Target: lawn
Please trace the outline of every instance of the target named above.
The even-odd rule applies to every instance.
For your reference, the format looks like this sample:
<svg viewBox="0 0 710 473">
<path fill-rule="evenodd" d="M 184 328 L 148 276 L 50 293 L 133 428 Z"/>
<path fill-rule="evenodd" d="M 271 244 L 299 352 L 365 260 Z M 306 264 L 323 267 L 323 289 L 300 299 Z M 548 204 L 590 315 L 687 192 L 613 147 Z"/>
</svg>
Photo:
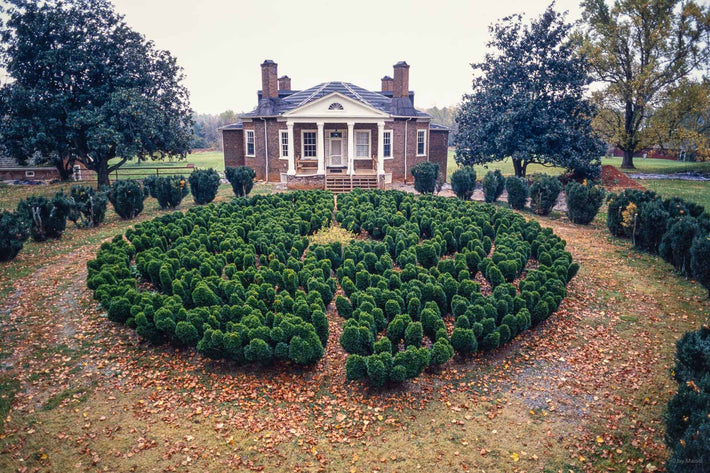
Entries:
<svg viewBox="0 0 710 473">
<path fill-rule="evenodd" d="M 135 221 L 122 221 L 110 210 L 105 226 L 81 231 L 70 226 L 62 240 L 27 244 L 16 260 L 0 265 L 0 359 L 0 414 L 4 423 L 0 437 L 0 471 L 435 471 L 557 472 L 654 471 L 661 469 L 667 455 L 663 442 L 664 407 L 676 387 L 670 373 L 677 338 L 709 320 L 710 308 L 705 289 L 679 276 L 659 258 L 631 251 L 629 242 L 610 237 L 600 216 L 590 227 L 572 225 L 564 218 L 533 217 L 565 239 L 574 259 L 582 266 L 559 310 L 545 322 L 496 351 L 454 361 L 396 389 L 373 389 L 345 381 L 342 350 L 337 341 L 343 321 L 330 313 L 331 334 L 324 358 L 312 369 L 246 368 L 208 360 L 191 351 L 146 344 L 129 328 L 109 322 L 85 286 L 87 261 L 94 256 L 101 242 L 139 222 L 165 213 L 149 198 L 145 212 Z M 11 207 L 25 189 L 13 188 L 0 193 L 0 207 Z M 231 199 L 229 188 L 221 186 L 218 201 Z M 258 192 L 274 192 L 274 187 L 261 185 Z M 194 206 L 188 195 L 182 210 Z"/>
<path fill-rule="evenodd" d="M 476 172 L 479 182 L 486 173 L 497 169 L 501 171 L 503 175 L 514 175 L 514 170 L 512 162 L 509 158 L 505 160 L 484 165 L 475 165 L 474 168 Z M 537 164 L 528 165 L 527 174 L 530 176 L 537 174 L 559 175 L 565 172 L 564 168 L 549 166 L 544 166 Z M 455 161 L 455 152 L 451 147 L 448 151 L 447 174 L 447 182 L 451 175 L 459 166 Z"/>
<path fill-rule="evenodd" d="M 710 173 L 710 162 L 685 162 L 661 159 L 639 158 L 634 158 L 633 162 L 636 169 L 629 170 L 623 169 L 622 171 L 629 173 L 641 173 L 668 174 L 692 171 Z M 620 169 L 622 157 L 614 157 L 608 158 L 606 157 L 602 159 L 602 165 L 612 165 Z"/>
<path fill-rule="evenodd" d="M 641 180 L 641 184 L 648 189 L 654 191 L 664 198 L 676 197 L 680 197 L 704 206 L 706 210 L 710 210 L 710 181 L 694 181 L 672 180 Z"/>
</svg>

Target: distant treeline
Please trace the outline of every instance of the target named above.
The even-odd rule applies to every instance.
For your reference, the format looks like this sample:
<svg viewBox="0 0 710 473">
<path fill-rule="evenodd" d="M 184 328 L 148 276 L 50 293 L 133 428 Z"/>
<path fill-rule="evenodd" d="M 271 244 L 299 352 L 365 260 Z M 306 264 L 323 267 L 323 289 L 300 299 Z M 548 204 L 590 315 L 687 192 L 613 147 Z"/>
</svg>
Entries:
<svg viewBox="0 0 710 473">
<path fill-rule="evenodd" d="M 450 129 L 449 136 L 449 146 L 453 146 L 453 138 L 458 129 L 455 119 L 458 108 L 456 107 L 447 107 L 439 108 L 435 106 L 435 107 L 429 109 L 425 109 L 424 112 L 432 116 L 432 121 L 435 123 L 446 126 Z"/>
</svg>

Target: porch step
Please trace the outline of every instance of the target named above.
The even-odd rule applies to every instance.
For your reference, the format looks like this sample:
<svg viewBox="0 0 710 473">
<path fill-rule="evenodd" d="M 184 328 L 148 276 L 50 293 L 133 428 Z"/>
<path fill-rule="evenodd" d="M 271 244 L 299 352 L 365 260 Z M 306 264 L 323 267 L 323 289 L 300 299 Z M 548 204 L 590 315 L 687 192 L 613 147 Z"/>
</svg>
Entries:
<svg viewBox="0 0 710 473">
<path fill-rule="evenodd" d="M 326 189 L 336 193 L 348 192 L 355 188 L 368 189 L 378 189 L 378 180 L 377 176 L 356 176 L 327 176 L 325 186 Z"/>
</svg>

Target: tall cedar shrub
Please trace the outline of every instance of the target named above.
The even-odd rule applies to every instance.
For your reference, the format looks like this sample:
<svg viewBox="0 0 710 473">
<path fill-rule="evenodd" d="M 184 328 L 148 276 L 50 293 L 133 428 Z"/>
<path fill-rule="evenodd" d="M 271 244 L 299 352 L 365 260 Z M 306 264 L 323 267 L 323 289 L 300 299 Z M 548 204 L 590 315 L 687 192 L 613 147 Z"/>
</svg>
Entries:
<svg viewBox="0 0 710 473">
<path fill-rule="evenodd" d="M 505 187 L 508 193 L 508 202 L 511 208 L 518 210 L 522 210 L 524 209 L 530 192 L 529 187 L 525 179 L 514 176 L 509 176 L 505 182 Z"/>
<path fill-rule="evenodd" d="M 44 241 L 50 238 L 60 238 L 65 230 L 67 218 L 71 209 L 71 202 L 64 193 L 60 191 L 51 199 L 41 196 L 31 196 L 19 203 L 16 211 L 25 219 L 30 222 L 30 230 L 32 238 L 37 241 Z"/>
<path fill-rule="evenodd" d="M 108 199 L 105 192 L 97 192 L 92 187 L 88 186 L 77 185 L 72 187 L 70 191 L 70 196 L 72 207 L 68 218 L 76 225 L 80 227 L 98 227 L 104 220 L 108 203 Z"/>
<path fill-rule="evenodd" d="M 593 221 L 599 210 L 604 200 L 605 193 L 603 187 L 587 183 L 581 184 L 574 181 L 570 181 L 565 188 L 565 192 L 567 200 L 568 216 L 572 223 L 586 225 Z"/>
<path fill-rule="evenodd" d="M 502 194 L 505 187 L 505 179 L 499 169 L 494 171 L 490 171 L 485 174 L 481 183 L 484 193 L 485 202 L 492 203 L 496 201 Z"/>
<path fill-rule="evenodd" d="M 134 218 L 140 214 L 144 207 L 144 202 L 145 196 L 141 185 L 136 180 L 119 180 L 113 182 L 108 194 L 108 198 L 114 208 L 115 212 L 123 219 L 130 219 Z"/>
<path fill-rule="evenodd" d="M 184 197 L 189 193 L 188 184 L 183 175 L 174 175 L 172 176 L 159 177 L 156 182 L 156 196 L 161 209 L 167 209 L 178 208 Z"/>
<path fill-rule="evenodd" d="M 256 175 L 255 171 L 251 168 L 246 166 L 239 166 L 235 168 L 227 167 L 225 170 L 225 176 L 232 186 L 234 194 L 238 197 L 247 196 L 253 187 L 254 179 Z"/>
<path fill-rule="evenodd" d="M 692 277 L 704 286 L 708 290 L 708 294 L 710 298 L 710 234 L 706 234 L 698 235 L 694 240 L 690 250 L 691 257 L 690 261 Z"/>
<path fill-rule="evenodd" d="M 451 177 L 451 185 L 454 192 L 458 198 L 465 200 L 470 200 L 474 193 L 476 181 L 476 172 L 472 166 L 463 166 L 454 172 Z"/>
<path fill-rule="evenodd" d="M 633 228 L 633 221 L 639 207 L 644 203 L 655 199 L 658 197 L 654 192 L 625 189 L 621 194 L 610 194 L 608 198 L 607 226 L 611 234 L 615 236 L 629 238 L 632 236 Z"/>
<path fill-rule="evenodd" d="M 204 170 L 196 170 L 191 173 L 188 179 L 191 193 L 196 204 L 201 205 L 212 202 L 216 196 L 220 183 L 220 177 L 217 171 L 211 168 Z"/>
<path fill-rule="evenodd" d="M 536 175 L 530 188 L 530 205 L 532 209 L 536 214 L 545 216 L 549 214 L 552 210 L 562 189 L 562 185 L 559 178 L 545 175 Z"/>
<path fill-rule="evenodd" d="M 659 252 L 660 256 L 670 263 L 679 271 L 684 275 L 690 275 L 690 250 L 694 239 L 701 231 L 696 219 L 689 217 L 682 217 L 670 226 L 664 235 L 659 246 Z"/>
<path fill-rule="evenodd" d="M 155 175 L 150 175 L 144 178 L 143 179 L 143 186 L 147 197 L 148 195 L 153 198 L 157 198 L 157 181 L 160 176 L 153 174 Z"/>
<path fill-rule="evenodd" d="M 661 199 L 656 199 L 643 203 L 638 211 L 633 234 L 633 243 L 636 248 L 656 254 L 666 230 L 668 225 L 670 215 L 665 209 Z"/>
<path fill-rule="evenodd" d="M 415 180 L 414 185 L 416 191 L 422 194 L 431 194 L 435 192 L 437 185 L 437 181 L 439 174 L 439 164 L 426 161 L 417 164 L 410 170 Z"/>
<path fill-rule="evenodd" d="M 14 258 L 22 248 L 29 235 L 29 222 L 23 215 L 16 212 L 14 213 L 4 210 L 0 211 L 0 261 L 8 261 Z"/>
</svg>

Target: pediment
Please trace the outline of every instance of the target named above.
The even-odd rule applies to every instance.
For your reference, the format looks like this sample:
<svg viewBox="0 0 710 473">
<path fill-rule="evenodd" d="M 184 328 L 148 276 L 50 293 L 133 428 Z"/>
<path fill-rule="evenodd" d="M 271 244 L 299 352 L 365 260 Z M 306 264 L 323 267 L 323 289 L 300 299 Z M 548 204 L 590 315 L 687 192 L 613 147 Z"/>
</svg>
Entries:
<svg viewBox="0 0 710 473">
<path fill-rule="evenodd" d="M 334 92 L 319 99 L 291 110 L 283 114 L 284 117 L 301 118 L 386 118 L 390 115 L 363 102 L 358 101 L 337 92 Z"/>
</svg>

